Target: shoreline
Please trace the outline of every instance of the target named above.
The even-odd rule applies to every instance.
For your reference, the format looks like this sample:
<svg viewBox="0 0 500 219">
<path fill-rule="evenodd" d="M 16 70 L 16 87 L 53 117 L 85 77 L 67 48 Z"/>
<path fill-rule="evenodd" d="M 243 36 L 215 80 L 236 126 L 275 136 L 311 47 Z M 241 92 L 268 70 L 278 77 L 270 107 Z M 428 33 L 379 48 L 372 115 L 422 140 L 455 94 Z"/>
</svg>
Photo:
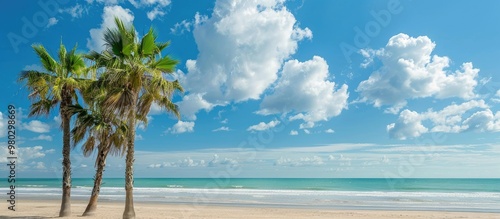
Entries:
<svg viewBox="0 0 500 219">
<path fill-rule="evenodd" d="M 262 207 L 260 206 L 234 206 L 213 204 L 205 205 L 170 204 L 147 202 L 135 202 L 135 209 L 137 218 L 229 218 L 281 218 L 285 219 L 294 218 L 322 218 L 371 219 L 388 219 L 405 218 L 409 219 L 424 218 L 432 219 L 445 218 L 461 218 L 470 219 L 475 218 L 479 219 L 500 218 L 500 213 L 469 212 L 445 211 L 395 210 L 337 209 L 300 208 L 284 206 L 277 207 L 273 206 Z M 10 211 L 5 204 L 4 209 L 0 210 L 0 219 L 7 218 L 57 218 L 60 205 L 60 200 L 46 200 L 42 201 L 33 199 L 22 199 L 16 202 L 16 211 Z M 72 216 L 67 218 L 77 219 L 88 218 L 121 218 L 124 208 L 124 202 L 107 200 L 101 200 L 98 204 L 98 208 L 95 216 L 87 217 L 82 217 L 81 215 L 85 209 L 88 201 L 80 200 L 72 200 Z"/>
</svg>

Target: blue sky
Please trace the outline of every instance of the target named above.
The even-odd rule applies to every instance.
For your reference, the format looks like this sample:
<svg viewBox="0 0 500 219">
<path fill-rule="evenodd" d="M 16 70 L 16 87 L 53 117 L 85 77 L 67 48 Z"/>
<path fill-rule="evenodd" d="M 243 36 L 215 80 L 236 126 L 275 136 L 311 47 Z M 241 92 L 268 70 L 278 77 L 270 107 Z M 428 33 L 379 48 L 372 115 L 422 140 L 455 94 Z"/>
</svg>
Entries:
<svg viewBox="0 0 500 219">
<path fill-rule="evenodd" d="M 26 117 L 30 105 L 26 89 L 16 82 L 19 72 L 26 69 L 40 69 L 40 64 L 31 48 L 33 43 L 42 43 L 54 56 L 61 39 L 68 48 L 78 43 L 78 51 L 102 50 L 102 30 L 112 26 L 115 15 L 135 27 L 140 36 L 152 26 L 158 31 L 160 41 L 171 40 L 171 46 L 164 52 L 180 61 L 174 76 L 186 89 L 185 93 L 176 95 L 174 101 L 181 107 L 182 119 L 178 120 L 155 106 L 149 114 L 149 126 L 137 126 L 135 173 L 137 177 L 476 177 L 500 177 L 498 135 L 500 131 L 500 81 L 497 64 L 500 51 L 499 1 L 484 1 L 480 4 L 469 1 L 444 2 L 399 0 L 371 1 L 229 0 L 210 1 L 180 0 L 41 0 L 5 3 L 0 16 L 3 21 L 1 55 L 2 76 L 0 92 L 4 94 L 0 101 L 1 111 L 0 139 L 3 143 L 0 160 L 6 162 L 6 116 L 8 103 L 18 107 L 19 177 L 60 177 L 61 135 L 57 111 L 46 117 Z M 93 177 L 93 156 L 84 158 L 78 145 L 72 153 L 74 177 Z M 108 160 L 106 176 L 121 177 L 124 171 L 124 158 L 113 157 Z"/>
</svg>

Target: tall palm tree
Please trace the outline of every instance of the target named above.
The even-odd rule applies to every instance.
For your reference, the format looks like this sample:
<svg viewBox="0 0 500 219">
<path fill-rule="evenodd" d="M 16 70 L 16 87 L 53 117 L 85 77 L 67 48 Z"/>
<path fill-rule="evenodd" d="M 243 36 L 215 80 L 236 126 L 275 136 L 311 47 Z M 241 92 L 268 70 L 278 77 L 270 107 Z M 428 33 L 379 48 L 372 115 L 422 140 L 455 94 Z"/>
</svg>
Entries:
<svg viewBox="0 0 500 219">
<path fill-rule="evenodd" d="M 127 129 L 126 123 L 120 120 L 115 117 L 111 117 L 103 113 L 101 108 L 98 103 L 89 103 L 90 109 L 86 109 L 78 105 L 72 106 L 73 113 L 77 115 L 75 126 L 72 131 L 74 146 L 85 139 L 82 149 L 85 157 L 91 155 L 97 147 L 97 155 L 95 164 L 96 170 L 94 180 L 94 184 L 90 199 L 83 216 L 89 216 L 94 215 L 97 207 L 97 201 L 99 196 L 100 188 L 102 182 L 103 174 L 106 163 L 106 159 L 109 152 L 117 154 L 124 151 L 123 147 L 125 140 Z"/>
<path fill-rule="evenodd" d="M 37 115 L 48 115 L 53 108 L 59 105 L 59 112 L 61 119 L 61 125 L 63 133 L 63 143 L 62 152 L 63 158 L 62 165 L 63 169 L 62 186 L 62 201 L 59 216 L 61 217 L 70 216 L 71 212 L 70 200 L 71 186 L 70 135 L 70 120 L 71 114 L 68 108 L 69 106 L 78 102 L 78 97 L 76 91 L 81 90 L 89 83 L 86 78 L 86 67 L 82 55 L 76 53 L 76 45 L 69 53 L 61 42 L 58 53 L 58 62 L 48 53 L 44 46 L 36 44 L 32 46 L 34 50 L 43 66 L 44 71 L 31 70 L 22 72 L 18 81 L 24 82 L 30 92 L 29 96 L 32 101 L 30 116 Z"/>
<path fill-rule="evenodd" d="M 127 121 L 128 131 L 126 151 L 125 186 L 126 193 L 125 208 L 123 215 L 123 219 L 135 218 L 135 214 L 133 202 L 133 171 L 135 139 L 137 120 L 147 121 L 146 117 L 153 103 L 157 104 L 168 111 L 179 117 L 178 107 L 172 102 L 171 97 L 175 91 L 184 91 L 177 80 L 171 81 L 165 79 L 164 74 L 172 74 L 178 61 L 172 59 L 168 56 L 162 56 L 162 52 L 170 43 L 156 42 L 157 36 L 152 28 L 139 40 L 136 35 L 135 28 L 131 25 L 127 27 L 121 20 L 115 18 L 116 28 L 106 30 L 104 37 L 106 48 L 102 53 L 91 52 L 89 56 L 93 59 L 98 67 L 105 67 L 106 71 L 101 77 L 104 87 L 107 91 L 103 106 L 104 112 L 113 113 L 120 116 Z"/>
</svg>

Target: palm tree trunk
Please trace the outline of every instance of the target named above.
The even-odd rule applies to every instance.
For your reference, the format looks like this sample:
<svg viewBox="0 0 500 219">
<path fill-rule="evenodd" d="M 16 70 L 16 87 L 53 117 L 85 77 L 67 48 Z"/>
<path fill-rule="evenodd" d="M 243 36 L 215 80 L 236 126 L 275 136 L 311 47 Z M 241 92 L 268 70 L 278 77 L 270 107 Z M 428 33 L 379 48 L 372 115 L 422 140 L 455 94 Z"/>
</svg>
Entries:
<svg viewBox="0 0 500 219">
<path fill-rule="evenodd" d="M 133 197 L 133 173 L 134 153 L 135 135 L 136 111 L 135 106 L 130 112 L 128 125 L 129 129 L 127 141 L 126 169 L 125 170 L 125 188 L 126 192 L 125 209 L 123 215 L 123 219 L 135 219 L 135 215 Z M 137 101 L 137 97 L 133 100 L 135 104 Z"/>
<path fill-rule="evenodd" d="M 98 147 L 98 154 L 96 162 L 97 166 L 92 193 L 85 211 L 82 216 L 93 216 L 95 213 L 97 207 L 97 203 L 103 176 L 103 173 L 105 165 L 106 159 L 109 149 L 107 148 L 103 148 L 103 145 L 100 145 L 100 147 Z"/>
<path fill-rule="evenodd" d="M 62 201 L 60 210 L 59 217 L 64 217 L 71 216 L 71 205 L 70 201 L 71 187 L 71 172 L 70 149 L 71 149 L 70 144 L 70 116 L 67 108 L 71 102 L 70 96 L 68 96 L 63 93 L 62 98 L 60 109 L 60 114 L 62 119 L 63 137 L 63 148 L 62 150 L 63 160 L 62 164 L 63 168 L 63 177 L 62 182 L 63 186 L 62 191 Z"/>
</svg>

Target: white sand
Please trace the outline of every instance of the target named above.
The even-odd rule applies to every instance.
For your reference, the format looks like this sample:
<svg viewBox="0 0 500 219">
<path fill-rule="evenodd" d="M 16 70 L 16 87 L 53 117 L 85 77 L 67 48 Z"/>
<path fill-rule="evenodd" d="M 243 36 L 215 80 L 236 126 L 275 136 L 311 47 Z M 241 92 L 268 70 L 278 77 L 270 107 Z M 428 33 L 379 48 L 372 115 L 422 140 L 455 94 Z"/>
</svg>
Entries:
<svg viewBox="0 0 500 219">
<path fill-rule="evenodd" d="M 148 203 L 135 203 L 136 218 L 186 218 L 197 218 L 225 218 L 229 219 L 244 218 L 281 218 L 285 219 L 304 218 L 310 219 L 315 218 L 323 218 L 370 219 L 450 219 L 454 218 L 469 219 L 500 219 L 500 213 L 443 212 L 421 211 L 391 211 L 369 210 L 332 210 L 281 208 L 241 207 L 180 205 Z M 19 200 L 16 206 L 16 211 L 14 212 L 7 209 L 7 205 L 3 204 L 4 209 L 0 210 L 0 219 L 5 218 L 57 218 L 59 209 L 60 202 L 53 200 L 48 201 L 32 200 Z M 89 218 L 110 218 L 117 219 L 122 218 L 124 207 L 123 203 L 119 202 L 99 202 L 97 213 L 94 217 L 81 217 L 87 203 L 83 201 L 72 201 L 72 217 L 67 217 L 76 219 Z"/>
</svg>

